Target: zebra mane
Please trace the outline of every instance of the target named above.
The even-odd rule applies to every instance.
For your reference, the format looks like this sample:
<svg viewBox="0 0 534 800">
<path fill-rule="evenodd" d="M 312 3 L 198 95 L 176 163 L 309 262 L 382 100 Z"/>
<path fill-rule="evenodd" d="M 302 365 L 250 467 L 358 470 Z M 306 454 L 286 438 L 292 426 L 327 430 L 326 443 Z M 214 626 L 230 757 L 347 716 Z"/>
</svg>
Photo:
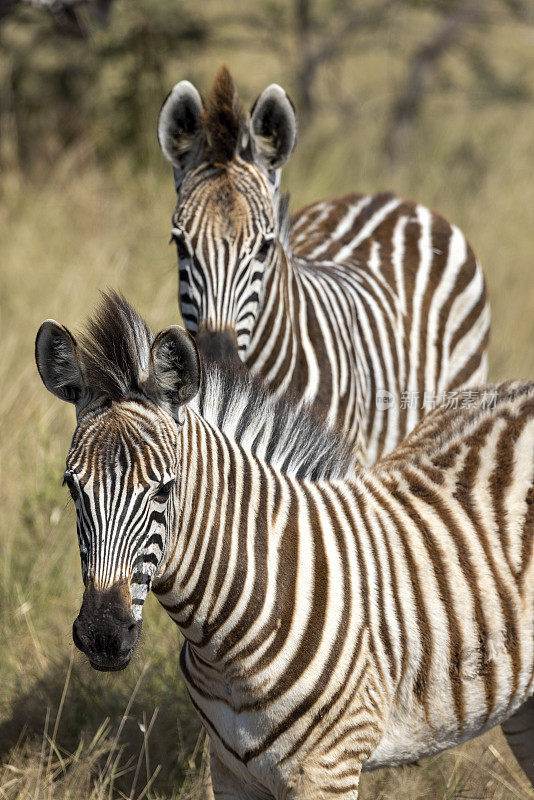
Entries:
<svg viewBox="0 0 534 800">
<path fill-rule="evenodd" d="M 199 393 L 190 405 L 207 421 L 238 442 L 247 450 L 294 477 L 316 479 L 341 477 L 351 469 L 354 463 L 354 453 L 342 436 L 314 421 L 307 409 L 300 409 L 285 400 L 277 399 L 266 390 L 260 379 L 253 377 L 246 368 L 218 362 L 205 356 L 202 362 L 202 379 Z M 92 392 L 119 401 L 141 395 L 153 402 L 144 392 L 144 383 L 148 375 L 153 334 L 140 316 L 121 294 L 110 291 L 102 294 L 102 302 L 78 341 L 78 354 L 84 379 Z"/>
<path fill-rule="evenodd" d="M 307 407 L 298 407 L 288 399 L 276 397 L 267 390 L 260 379 L 252 375 L 248 369 L 225 362 L 218 362 L 203 354 L 202 362 L 203 370 L 200 392 L 190 405 L 207 421 L 238 442 L 246 450 L 287 474 L 299 479 L 319 480 L 325 478 L 333 479 L 343 477 L 356 468 L 355 452 L 342 435 L 315 420 Z"/>
<path fill-rule="evenodd" d="M 210 93 L 206 99 L 203 117 L 203 123 L 208 143 L 208 155 L 213 162 L 224 165 L 231 161 L 237 150 L 240 135 L 246 123 L 246 117 L 237 93 L 233 79 L 226 65 L 222 65 L 216 75 Z"/>
<path fill-rule="evenodd" d="M 148 375 L 151 347 L 154 340 L 154 336 L 144 321 L 123 296 L 113 291 L 102 293 L 101 304 L 86 325 L 86 329 L 79 338 L 78 353 L 85 381 L 93 392 L 104 395 L 115 401 L 120 401 L 134 394 L 143 394 L 143 383 Z"/>
</svg>

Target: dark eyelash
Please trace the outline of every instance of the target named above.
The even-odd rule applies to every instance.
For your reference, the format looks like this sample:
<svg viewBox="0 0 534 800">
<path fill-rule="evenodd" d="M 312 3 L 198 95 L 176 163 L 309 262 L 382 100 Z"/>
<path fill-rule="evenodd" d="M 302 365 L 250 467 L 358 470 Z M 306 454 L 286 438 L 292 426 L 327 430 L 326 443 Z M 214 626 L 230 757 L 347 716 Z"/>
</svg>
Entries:
<svg viewBox="0 0 534 800">
<path fill-rule="evenodd" d="M 191 256 L 189 249 L 186 244 L 184 237 L 180 234 L 173 232 L 171 234 L 171 241 L 174 241 L 177 247 L 178 257 L 180 260 L 184 260 L 190 258 Z"/>
<path fill-rule="evenodd" d="M 261 246 L 256 253 L 254 257 L 257 261 L 261 262 L 265 261 L 273 243 L 273 239 L 264 239 Z"/>
<path fill-rule="evenodd" d="M 157 501 L 163 502 L 167 500 L 173 488 L 175 483 L 175 479 L 171 479 L 173 480 L 168 481 L 160 486 L 154 497 Z"/>
<path fill-rule="evenodd" d="M 66 485 L 73 500 L 76 501 L 78 497 L 77 487 L 74 481 L 70 475 L 64 474 L 62 482 L 62 486 Z"/>
</svg>

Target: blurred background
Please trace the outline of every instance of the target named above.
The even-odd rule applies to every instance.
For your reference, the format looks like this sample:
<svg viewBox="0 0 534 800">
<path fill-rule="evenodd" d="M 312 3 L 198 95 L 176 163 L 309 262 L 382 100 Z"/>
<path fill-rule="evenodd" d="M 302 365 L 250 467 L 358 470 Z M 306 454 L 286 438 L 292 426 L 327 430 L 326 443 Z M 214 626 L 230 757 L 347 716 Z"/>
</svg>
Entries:
<svg viewBox="0 0 534 800">
<path fill-rule="evenodd" d="M 175 0 L 0 0 L 0 318 L 2 350 L 0 361 L 0 796 L 12 800 L 26 798 L 202 798 L 203 737 L 178 675 L 179 634 L 152 597 L 146 604 L 143 647 L 126 673 L 94 673 L 73 650 L 70 629 L 83 595 L 73 508 L 60 484 L 65 456 L 74 424 L 74 411 L 45 393 L 33 362 L 33 338 L 42 319 L 52 316 L 75 330 L 95 305 L 99 289 L 111 286 L 125 292 L 155 329 L 178 320 L 176 248 L 167 246 L 175 198 L 171 170 L 159 151 L 155 130 L 159 107 L 174 82 L 187 78 L 206 91 L 220 62 L 228 63 L 247 106 L 270 82 L 282 83 L 294 100 L 300 121 L 299 143 L 283 177 L 294 210 L 314 200 L 351 191 L 375 192 L 384 188 L 427 204 L 464 229 L 486 272 L 492 308 L 490 378 L 534 377 L 534 178 L 534 5 L 531 0 L 245 0 L 238 2 Z M 366 775 L 362 783 L 363 799 L 532 798 L 498 730 L 473 743 L 417 765 Z"/>
</svg>

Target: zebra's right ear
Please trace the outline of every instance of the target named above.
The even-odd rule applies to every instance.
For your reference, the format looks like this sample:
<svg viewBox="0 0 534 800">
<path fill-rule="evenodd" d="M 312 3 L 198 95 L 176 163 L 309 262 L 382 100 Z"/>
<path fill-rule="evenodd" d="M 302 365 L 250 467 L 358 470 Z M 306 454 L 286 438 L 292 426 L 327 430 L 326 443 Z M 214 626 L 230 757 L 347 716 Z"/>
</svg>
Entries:
<svg viewBox="0 0 534 800">
<path fill-rule="evenodd" d="M 159 115 L 157 128 L 160 147 L 167 160 L 173 165 L 175 172 L 175 180 L 178 188 L 184 173 L 189 167 L 195 156 L 199 151 L 203 139 L 202 130 L 202 122 L 203 104 L 199 92 L 189 81 L 184 80 L 175 85 L 164 102 Z"/>
<path fill-rule="evenodd" d="M 157 402 L 163 402 L 168 408 L 173 416 L 178 420 L 180 407 L 191 401 L 198 392 L 200 385 L 201 370 L 199 354 L 195 341 L 189 333 L 178 325 L 174 325 L 161 331 L 155 338 L 151 350 L 149 378 L 145 385 L 145 391 Z"/>
<path fill-rule="evenodd" d="M 63 400 L 77 405 L 85 394 L 85 386 L 78 357 L 76 340 L 68 330 L 53 319 L 48 319 L 41 325 L 37 334 L 35 345 L 35 357 L 38 370 L 45 387 L 54 395 Z"/>
</svg>

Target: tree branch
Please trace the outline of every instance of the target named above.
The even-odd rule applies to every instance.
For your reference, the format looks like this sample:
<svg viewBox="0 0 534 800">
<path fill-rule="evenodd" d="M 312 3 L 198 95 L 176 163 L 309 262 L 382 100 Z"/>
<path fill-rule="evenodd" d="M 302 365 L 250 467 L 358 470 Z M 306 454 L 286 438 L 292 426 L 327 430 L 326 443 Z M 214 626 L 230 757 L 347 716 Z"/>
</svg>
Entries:
<svg viewBox="0 0 534 800">
<path fill-rule="evenodd" d="M 393 107 L 384 144 L 384 148 L 391 161 L 397 161 L 405 149 L 413 129 L 415 119 L 420 109 L 423 98 L 439 60 L 457 43 L 467 24 L 481 20 L 481 0 L 471 0 L 471 2 L 460 3 L 456 9 L 447 15 L 429 41 L 423 43 L 416 51 L 413 57 L 405 85 Z"/>
<path fill-rule="evenodd" d="M 318 69 L 323 63 L 332 59 L 340 52 L 345 43 L 348 36 L 357 31 L 376 27 L 380 25 L 385 15 L 395 4 L 395 0 L 384 0 L 380 3 L 364 10 L 356 9 L 342 18 L 332 31 L 323 36 L 321 40 L 314 46 L 312 42 L 312 35 L 311 0 L 295 0 L 294 8 L 297 44 L 297 50 L 300 55 L 296 78 L 300 109 L 303 116 L 308 119 L 312 116 L 314 109 L 314 86 Z"/>
</svg>

